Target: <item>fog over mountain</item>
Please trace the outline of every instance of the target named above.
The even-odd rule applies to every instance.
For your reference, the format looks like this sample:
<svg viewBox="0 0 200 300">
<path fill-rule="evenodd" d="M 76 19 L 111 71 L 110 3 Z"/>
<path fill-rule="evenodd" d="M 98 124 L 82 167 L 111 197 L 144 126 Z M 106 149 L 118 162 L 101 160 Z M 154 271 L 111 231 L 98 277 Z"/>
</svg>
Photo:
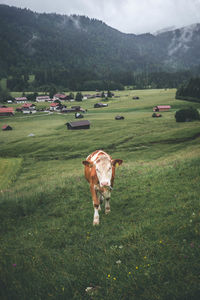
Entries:
<svg viewBox="0 0 200 300">
<path fill-rule="evenodd" d="M 101 20 L 110 26 L 119 30 L 122 32 L 140 34 L 147 32 L 153 33 L 164 28 L 171 26 L 176 26 L 176 28 L 184 27 L 188 25 L 200 22 L 200 18 L 199 14 L 200 8 L 200 0 L 167 0 L 163 1 L 159 0 L 93 0 L 75 0 L 71 1 L 61 0 L 53 1 L 55 0 L 0 0 L 0 3 L 11 5 L 18 7 L 30 9 L 33 11 L 41 13 L 55 13 L 65 15 L 69 15 L 74 14 L 79 15 L 83 15 Z"/>
<path fill-rule="evenodd" d="M 75 70 L 79 69 L 100 74 L 105 74 L 124 71 L 146 71 L 151 72 L 160 70 L 171 71 L 175 71 L 185 69 L 190 69 L 200 65 L 200 24 L 195 24 L 177 29 L 170 29 L 154 34 L 125 34 L 107 25 L 101 21 L 83 16 L 72 15 L 44 14 L 35 13 L 26 9 L 21 9 L 4 5 L 0 5 L 0 64 L 1 76 L 9 75 L 13 70 L 25 70 L 30 73 L 40 69 L 50 69 L 50 68 Z"/>
</svg>

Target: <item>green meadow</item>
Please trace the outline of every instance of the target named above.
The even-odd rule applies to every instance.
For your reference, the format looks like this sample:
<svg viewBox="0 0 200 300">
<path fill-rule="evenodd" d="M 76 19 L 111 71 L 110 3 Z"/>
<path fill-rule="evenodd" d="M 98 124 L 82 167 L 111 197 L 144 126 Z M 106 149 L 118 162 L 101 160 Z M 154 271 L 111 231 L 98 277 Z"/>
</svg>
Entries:
<svg viewBox="0 0 200 300">
<path fill-rule="evenodd" d="M 8 124 L 13 127 L 13 131 L 0 131 L 0 299 L 36 299 L 98 299 L 149 300 L 164 299 L 195 300 L 200 298 L 200 206 L 200 121 L 176 123 L 174 115 L 176 110 L 190 106 L 188 102 L 175 99 L 175 90 L 150 90 L 134 91 L 127 90 L 114 92 L 116 96 L 108 101 L 108 108 L 93 108 L 94 103 L 101 102 L 100 98 L 82 101 L 81 106 L 87 110 L 83 118 L 91 121 L 90 130 L 67 130 L 65 123 L 69 121 L 75 121 L 74 114 L 42 113 L 27 115 L 16 113 L 14 117 L 0 117 L 0 125 Z M 100 226 L 93 226 L 93 207 L 88 184 L 85 179 L 82 162 L 89 154 L 98 149 L 102 149 L 115 158 L 123 159 L 123 164 L 116 171 L 115 185 L 111 197 L 111 214 L 105 215 L 103 206 L 100 215 Z M 162 118 L 152 118 L 152 108 L 156 105 L 171 105 L 171 111 L 161 112 Z M 123 115 L 126 119 L 117 121 L 113 118 L 118 114 Z M 200 109 L 200 104 L 192 103 L 193 107 Z M 139 96 L 140 100 L 133 100 L 132 96 Z M 66 103 L 68 107 L 79 103 Z"/>
</svg>

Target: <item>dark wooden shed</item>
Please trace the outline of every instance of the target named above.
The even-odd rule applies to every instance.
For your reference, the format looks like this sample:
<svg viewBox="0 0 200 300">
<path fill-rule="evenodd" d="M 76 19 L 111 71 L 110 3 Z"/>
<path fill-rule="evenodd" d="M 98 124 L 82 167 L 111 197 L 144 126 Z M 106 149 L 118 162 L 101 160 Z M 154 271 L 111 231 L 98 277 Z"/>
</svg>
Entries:
<svg viewBox="0 0 200 300">
<path fill-rule="evenodd" d="M 79 118 L 84 118 L 84 117 L 81 113 L 77 112 L 75 114 L 75 118 L 81 119 Z"/>
<path fill-rule="evenodd" d="M 94 103 L 94 108 L 106 107 L 109 105 L 105 103 L 96 103 L 95 105 Z"/>
<path fill-rule="evenodd" d="M 2 128 L 3 131 L 10 130 L 12 130 L 12 127 L 9 125 L 3 125 Z"/>
<path fill-rule="evenodd" d="M 115 118 L 115 120 L 124 120 L 124 116 L 117 115 Z"/>
<path fill-rule="evenodd" d="M 81 121 L 71 122 L 67 122 L 66 124 L 68 129 L 73 130 L 86 129 L 90 129 L 90 122 L 87 120 L 83 120 Z"/>
</svg>

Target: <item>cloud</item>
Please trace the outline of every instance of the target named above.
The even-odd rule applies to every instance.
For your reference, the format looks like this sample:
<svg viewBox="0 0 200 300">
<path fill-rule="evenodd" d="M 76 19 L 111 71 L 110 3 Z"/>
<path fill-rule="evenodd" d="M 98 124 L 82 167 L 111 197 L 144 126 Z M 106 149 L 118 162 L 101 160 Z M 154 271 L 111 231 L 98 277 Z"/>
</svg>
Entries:
<svg viewBox="0 0 200 300">
<path fill-rule="evenodd" d="M 90 17 L 99 19 L 111 26 L 123 32 L 132 33 L 154 32 L 165 27 L 174 26 L 180 27 L 200 22 L 200 17 L 199 13 L 200 9 L 200 0 L 153 0 L 74 0 L 72 1 L 62 0 L 4 0 L 0 2 L 2 3 L 19 7 L 24 7 L 29 8 L 34 11 L 51 13 L 55 12 L 68 15 L 73 14 L 85 15 Z"/>
</svg>

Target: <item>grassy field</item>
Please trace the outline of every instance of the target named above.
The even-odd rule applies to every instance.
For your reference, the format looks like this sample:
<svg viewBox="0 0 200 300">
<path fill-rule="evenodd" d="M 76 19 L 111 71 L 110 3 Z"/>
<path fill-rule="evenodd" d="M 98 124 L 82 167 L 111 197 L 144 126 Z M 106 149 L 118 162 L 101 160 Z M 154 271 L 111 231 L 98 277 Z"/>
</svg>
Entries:
<svg viewBox="0 0 200 300">
<path fill-rule="evenodd" d="M 175 100 L 175 90 L 116 91 L 117 97 L 108 101 L 108 107 L 96 109 L 92 107 L 100 99 L 86 100 L 80 104 L 88 110 L 84 117 L 91 121 L 91 130 L 71 131 L 66 129 L 65 122 L 74 120 L 74 115 L 52 114 L 39 113 L 28 116 L 17 114 L 13 117 L 0 119 L 0 125 L 7 124 L 12 126 L 14 130 L 0 133 L 0 299 L 107 299 L 143 299 L 173 299 L 200 299 L 200 212 L 199 208 L 200 192 L 200 122 L 175 123 L 174 115 L 176 110 L 192 104 L 185 101 Z M 114 189 L 111 198 L 111 215 L 105 215 L 103 208 L 100 214 L 100 226 L 92 227 L 93 210 L 89 188 L 83 174 L 83 166 L 81 162 L 95 149 L 104 149 L 114 158 L 124 159 L 123 165 L 117 169 Z M 152 106 L 164 104 L 171 105 L 172 110 L 162 113 L 162 118 L 152 118 Z M 117 121 L 113 118 L 118 114 L 122 114 L 126 120 Z M 132 96 L 139 96 L 141 100 L 132 100 Z M 194 102 L 193 106 L 200 109 L 200 104 Z"/>
</svg>

